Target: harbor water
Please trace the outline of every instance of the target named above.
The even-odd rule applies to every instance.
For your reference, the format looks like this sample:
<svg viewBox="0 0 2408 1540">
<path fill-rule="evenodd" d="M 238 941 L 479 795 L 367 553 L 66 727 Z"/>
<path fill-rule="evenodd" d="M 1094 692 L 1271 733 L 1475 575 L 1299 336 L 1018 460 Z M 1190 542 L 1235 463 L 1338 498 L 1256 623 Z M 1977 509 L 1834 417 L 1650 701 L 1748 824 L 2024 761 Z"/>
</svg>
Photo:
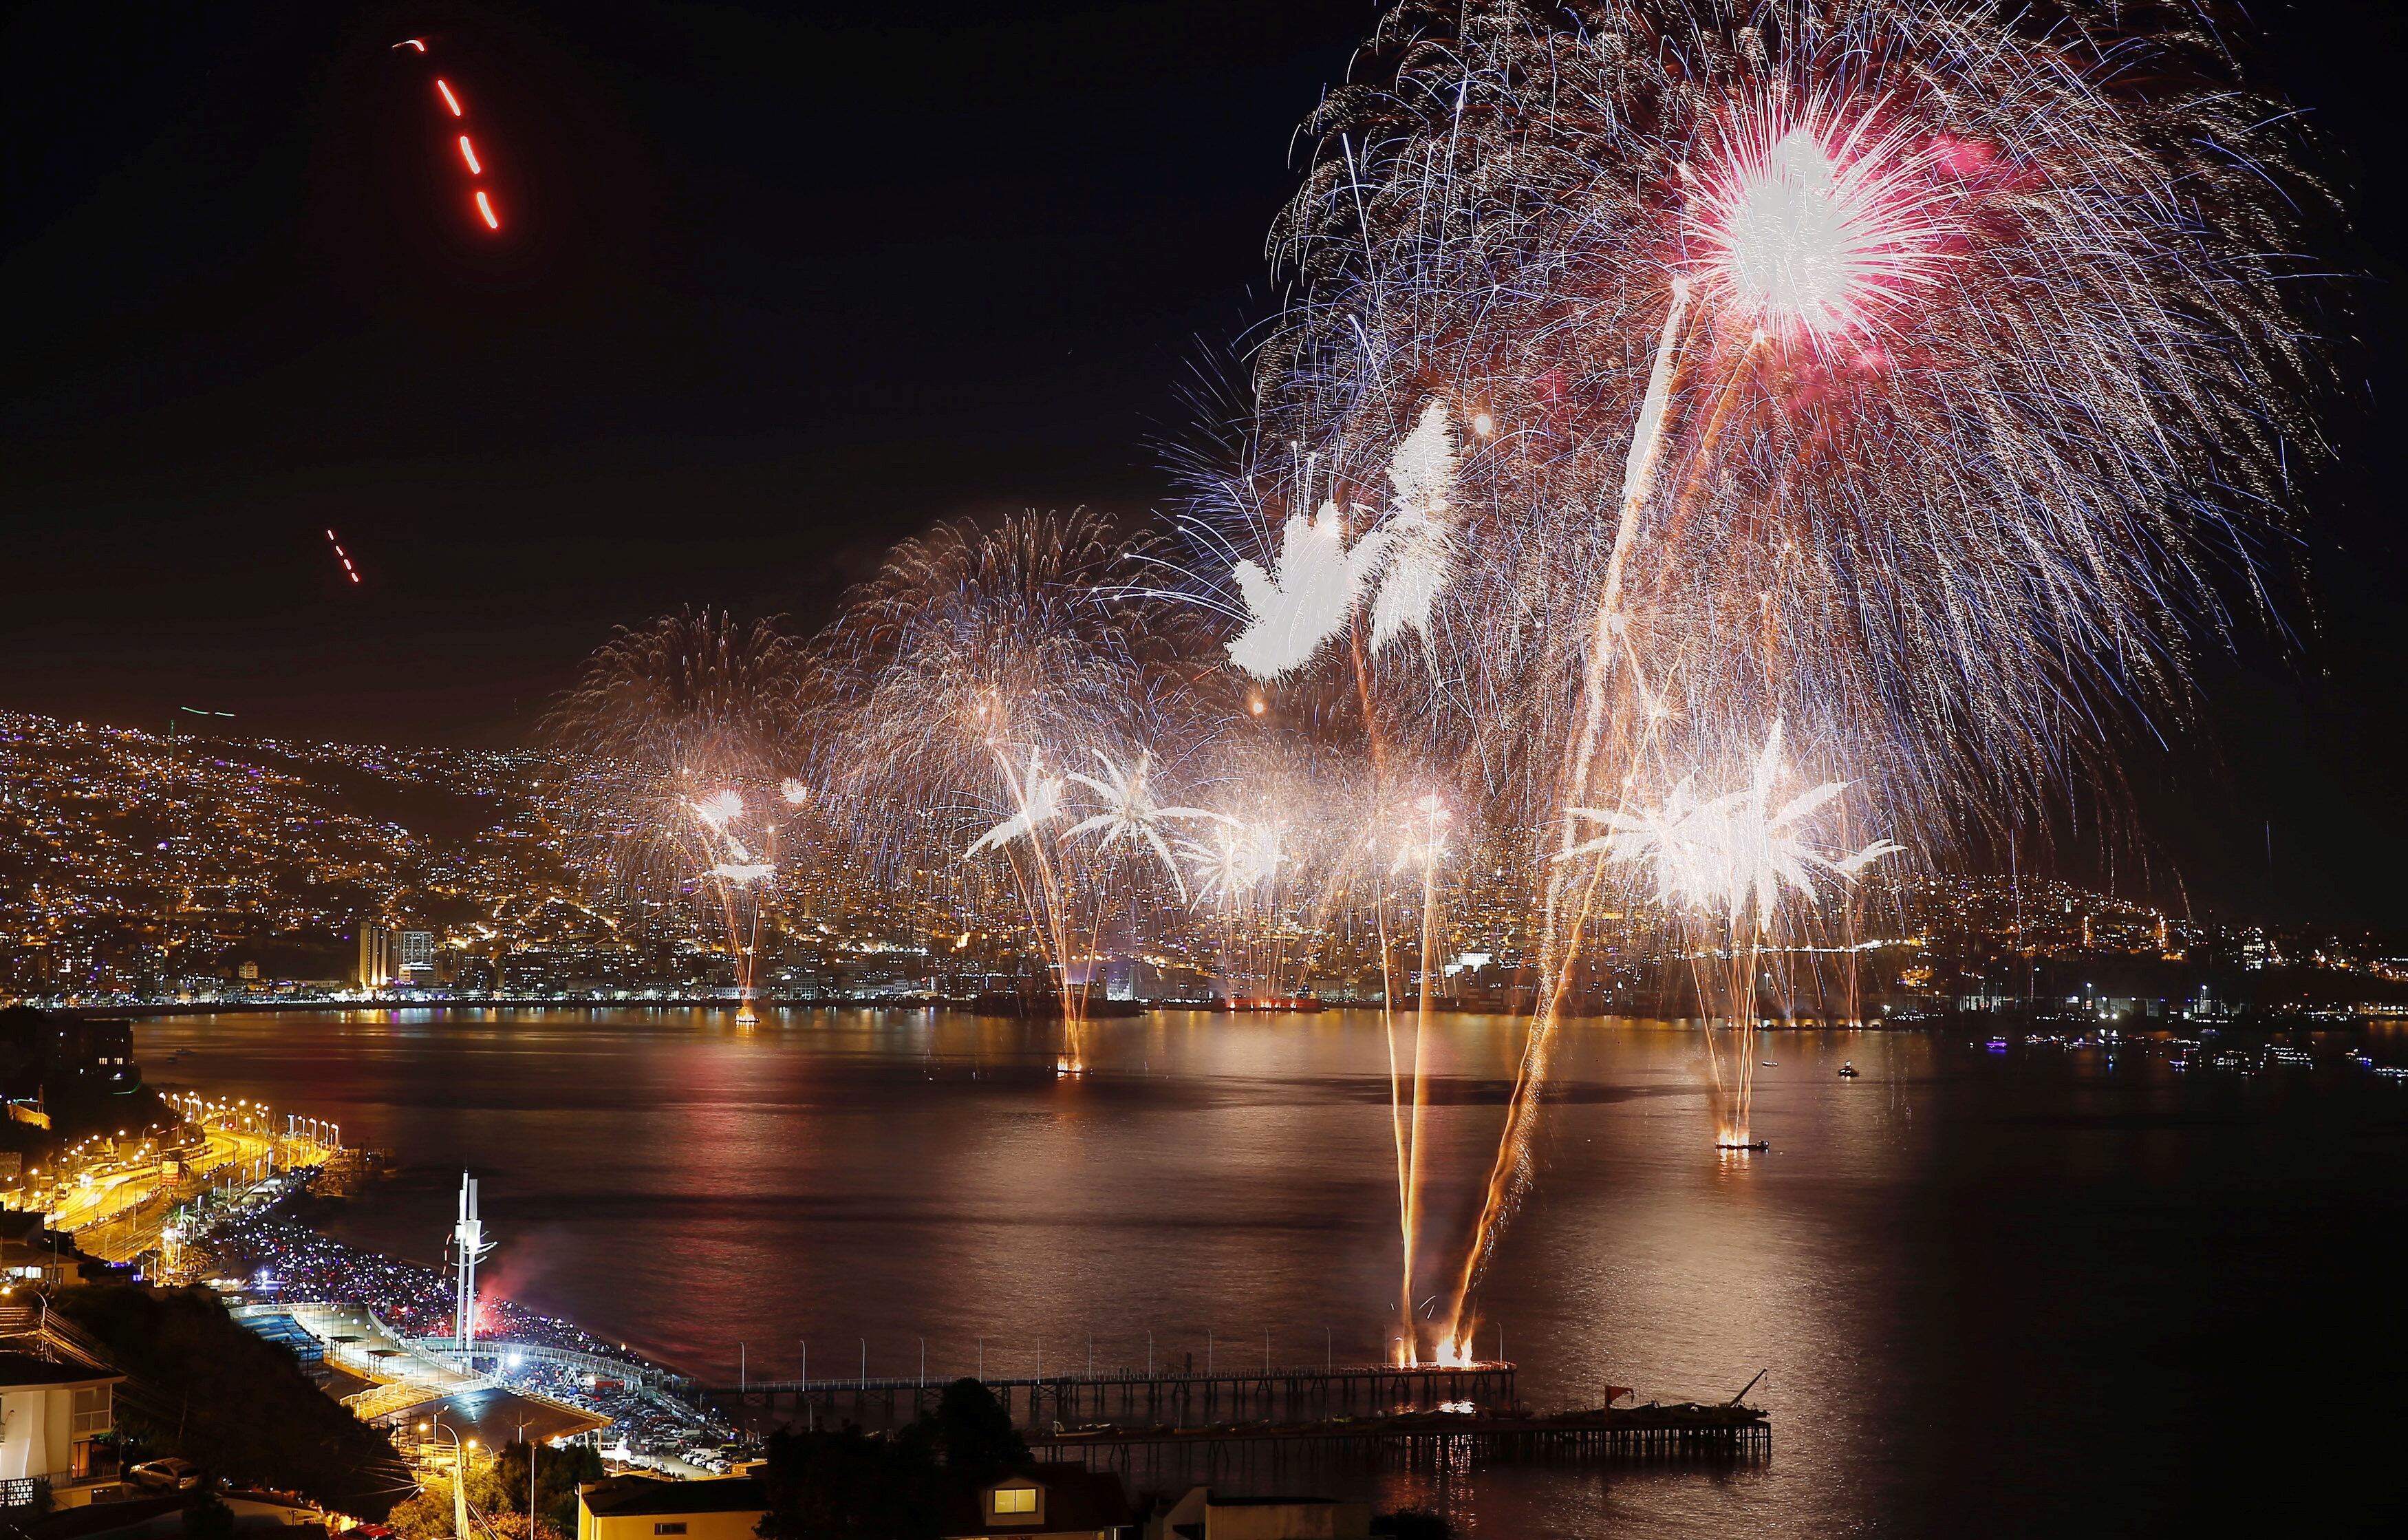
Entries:
<svg viewBox="0 0 2408 1540">
<path fill-rule="evenodd" d="M 1606 1020 L 1565 1027 L 1534 1161 L 1537 1179 L 1478 1295 L 1479 1353 L 1517 1362 L 1521 1398 L 1542 1408 L 1597 1403 L 1612 1385 L 1655 1400 L 1724 1400 L 1766 1370 L 1749 1399 L 1773 1415 L 1770 1457 L 1740 1464 L 1283 1474 L 1280 1483 L 1439 1507 L 1477 1536 L 2170 1533 L 2256 1524 L 2270 1533 L 2343 1534 L 2408 1526 L 2403 1343 L 2390 1249 L 2407 1214 L 2408 1089 L 2327 1068 L 2243 1075 L 2175 1068 L 2139 1047 L 1988 1051 L 1962 1031 L 1771 1032 L 1761 1041 L 1754 1124 L 1763 1154 L 1717 1156 L 1700 1036 L 1677 1025 Z M 577 1011 L 233 1015 L 142 1022 L 136 1045 L 151 1077 L 339 1121 L 347 1142 L 393 1150 L 401 1170 L 331 1222 L 342 1240 L 437 1264 L 461 1170 L 480 1177 L 494 1288 L 708 1380 L 846 1376 L 1074 1369 L 1363 1360 L 1391 1352 L 1402 1288 L 1387 1043 L 1376 1013 L 1240 1017 L 1169 1013 L 1095 1023 L 1085 1077 L 1058 1079 L 1043 1025 L 919 1011 L 779 1011 L 742 1029 L 724 1012 Z M 1433 1023 L 1423 1257 L 1413 1309 L 1441 1308 L 1494 1152 L 1526 1021 L 1454 1015 Z"/>
</svg>

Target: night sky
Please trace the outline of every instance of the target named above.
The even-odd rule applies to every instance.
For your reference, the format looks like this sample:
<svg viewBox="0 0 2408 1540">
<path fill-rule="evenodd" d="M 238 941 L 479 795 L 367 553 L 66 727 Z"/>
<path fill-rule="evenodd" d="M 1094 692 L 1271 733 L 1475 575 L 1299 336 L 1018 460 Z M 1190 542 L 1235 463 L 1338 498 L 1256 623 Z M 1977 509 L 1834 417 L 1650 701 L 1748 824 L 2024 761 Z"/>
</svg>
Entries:
<svg viewBox="0 0 2408 1540">
<path fill-rule="evenodd" d="M 1184 396 L 1269 304 L 1262 236 L 1291 184 L 1290 134 L 1376 12 L 1351 0 L 1165 4 L 681 5 L 653 0 L 446 7 L 256 4 L 23 7 L 0 32 L 10 65 L 1 165 L 0 512 L 11 580 L 0 613 L 0 706 L 163 728 L 179 704 L 233 712 L 239 731 L 411 742 L 515 743 L 609 626 L 694 601 L 812 620 L 894 540 L 946 515 L 1087 503 L 1140 513 L 1173 495 L 1161 447 L 1191 421 Z M 2338 463 L 2313 482 L 2300 550 L 2313 580 L 2235 662 L 2208 661 L 2204 737 L 2131 761 L 2151 854 L 2143 878 L 2126 841 L 2116 885 L 2207 910 L 2408 927 L 2408 741 L 2400 495 L 2403 87 L 2408 24 L 2379 0 L 2259 8 L 2261 77 L 2306 108 L 2320 163 L 2344 184 L 2356 228 L 2316 227 L 2314 252 L 2354 280 L 2328 291 L 2324 323 L 2341 340 L 2329 418 Z M 471 232 L 430 76 L 458 86 L 507 222 L 499 240 Z M 332 526 L 366 576 L 348 583 L 323 535 Z M 434 49 L 423 61 L 388 46 L 416 34 Z"/>
</svg>

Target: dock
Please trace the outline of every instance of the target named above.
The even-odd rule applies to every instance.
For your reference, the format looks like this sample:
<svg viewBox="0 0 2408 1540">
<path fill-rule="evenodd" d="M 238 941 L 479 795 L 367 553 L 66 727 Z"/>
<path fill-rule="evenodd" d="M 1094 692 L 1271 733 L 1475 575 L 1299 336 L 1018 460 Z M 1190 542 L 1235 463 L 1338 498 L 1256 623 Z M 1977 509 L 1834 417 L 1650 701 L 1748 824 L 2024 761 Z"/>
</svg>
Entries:
<svg viewBox="0 0 2408 1540">
<path fill-rule="evenodd" d="M 1113 1418 L 1184 1427 L 1256 1418 L 1297 1420 L 1458 1406 L 1512 1405 L 1515 1389 L 1515 1365 L 1498 1361 L 1451 1366 L 1364 1364 L 1175 1373 L 1135 1370 L 982 1379 L 1015 1422 L 1029 1428 L 1068 1427 Z M 751 1422 L 852 1421 L 866 1427 L 892 1427 L 934 1408 L 947 1381 L 939 1378 L 849 1376 L 826 1379 L 758 1381 L 707 1389 L 703 1396 Z"/>
<path fill-rule="evenodd" d="M 1412 1412 L 1296 1423 L 1232 1423 L 1204 1426 L 1094 1426 L 1031 1435 L 1026 1442 L 1038 1457 L 1124 1472 L 1174 1465 L 1187 1475 L 1208 1479 L 1337 1460 L 1388 1466 L 1459 1469 L 1467 1463 L 1537 1463 L 1599 1460 L 1742 1461 L 1770 1456 L 1770 1420 L 1763 1410 L 1746 1405 L 1683 1403 L 1586 1409 L 1542 1415 L 1521 1410 Z"/>
</svg>

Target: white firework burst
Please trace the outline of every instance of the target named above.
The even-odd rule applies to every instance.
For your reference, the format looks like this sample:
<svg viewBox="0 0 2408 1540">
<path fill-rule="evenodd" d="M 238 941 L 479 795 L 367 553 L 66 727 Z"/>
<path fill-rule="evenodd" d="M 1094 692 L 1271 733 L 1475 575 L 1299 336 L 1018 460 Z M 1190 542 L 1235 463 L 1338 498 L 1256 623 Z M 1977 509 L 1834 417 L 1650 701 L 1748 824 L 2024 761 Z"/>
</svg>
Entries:
<svg viewBox="0 0 2408 1540">
<path fill-rule="evenodd" d="M 1573 816 L 1606 826 L 1608 833 L 1576 846 L 1560 859 L 1598 854 L 1608 864 L 1652 868 L 1658 902 L 1668 909 L 1712 913 L 1726 920 L 1734 935 L 1754 935 L 1768 929 L 1784 886 L 1810 903 L 1815 901 L 1818 871 L 1850 883 L 1873 862 L 1903 848 L 1885 839 L 1847 854 L 1818 846 L 1808 826 L 1813 815 L 1848 789 L 1845 782 L 1822 783 L 1778 805 L 1772 798 L 1782 772 L 1782 725 L 1776 720 L 1745 787 L 1704 799 L 1693 791 L 1693 778 L 1684 778 L 1662 805 L 1635 813 L 1577 808 Z"/>
<path fill-rule="evenodd" d="M 1375 653 L 1410 628 L 1428 643 L 1431 611 L 1453 577 L 1452 533 L 1444 519 L 1453 491 L 1455 454 L 1445 402 L 1434 399 L 1426 404 L 1414 429 L 1396 447 L 1386 470 L 1394 495 L 1394 514 L 1376 535 L 1385 541 L 1371 553 L 1385 562 L 1372 607 L 1370 644 Z"/>
<path fill-rule="evenodd" d="M 1124 769 L 1100 750 L 1090 750 L 1103 770 L 1102 778 L 1079 771 L 1068 772 L 1068 779 L 1095 793 L 1103 802 L 1102 809 L 1073 825 L 1066 833 L 1068 838 L 1101 831 L 1097 851 L 1108 850 L 1123 839 L 1149 845 L 1172 879 L 1183 903 L 1188 892 L 1175 856 L 1163 832 L 1175 820 L 1220 821 L 1224 815 L 1199 808 L 1161 805 L 1154 797 L 1148 783 L 1150 755 L 1141 752 L 1135 767 Z"/>
<path fill-rule="evenodd" d="M 965 852 L 965 860 L 990 849 L 999 849 L 1023 837 L 1031 836 L 1037 828 L 1063 815 L 1065 784 L 1063 777 L 1045 773 L 1040 750 L 1032 750 L 1025 775 L 1012 770 L 1007 762 L 1004 767 L 1005 778 L 1012 795 L 1015 813 L 982 834 Z"/>
</svg>

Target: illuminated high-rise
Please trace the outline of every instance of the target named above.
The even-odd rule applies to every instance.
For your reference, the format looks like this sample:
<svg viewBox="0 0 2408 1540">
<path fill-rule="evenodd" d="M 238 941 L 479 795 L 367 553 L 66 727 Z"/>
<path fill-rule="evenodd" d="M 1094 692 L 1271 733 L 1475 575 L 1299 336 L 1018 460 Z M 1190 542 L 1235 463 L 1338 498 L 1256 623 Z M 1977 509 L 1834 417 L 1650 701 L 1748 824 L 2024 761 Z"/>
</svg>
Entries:
<svg viewBox="0 0 2408 1540">
<path fill-rule="evenodd" d="M 436 937 L 432 931 L 414 929 L 391 931 L 392 971 L 394 982 L 422 987 L 434 983 L 436 976 Z"/>
<path fill-rule="evenodd" d="M 358 957 L 357 981 L 362 988 L 382 988 L 392 984 L 395 978 L 394 932 L 393 928 L 376 921 L 363 919 L 357 925 Z"/>
</svg>

